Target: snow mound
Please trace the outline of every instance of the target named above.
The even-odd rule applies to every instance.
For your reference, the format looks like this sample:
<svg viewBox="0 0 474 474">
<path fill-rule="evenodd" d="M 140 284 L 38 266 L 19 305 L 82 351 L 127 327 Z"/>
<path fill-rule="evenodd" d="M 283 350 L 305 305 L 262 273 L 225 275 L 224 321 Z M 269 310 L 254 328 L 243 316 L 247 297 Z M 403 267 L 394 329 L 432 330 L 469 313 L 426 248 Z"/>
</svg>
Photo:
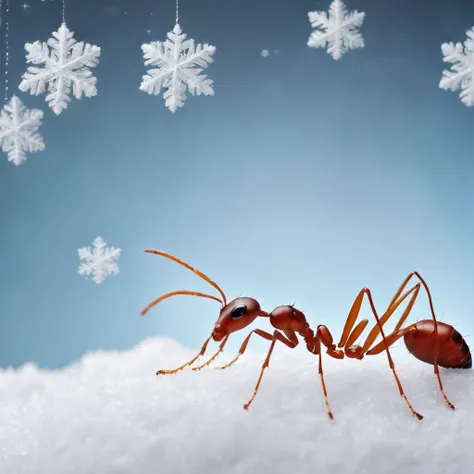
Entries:
<svg viewBox="0 0 474 474">
<path fill-rule="evenodd" d="M 251 396 L 265 354 L 246 354 L 233 366 L 225 370 L 204 369 L 200 371 L 185 370 L 175 375 L 155 376 L 156 370 L 176 367 L 196 354 L 167 338 L 148 339 L 128 352 L 99 352 L 86 355 L 79 363 L 58 371 L 41 370 L 32 365 L 0 371 L 0 473 L 5 474 L 218 474 L 338 473 L 345 474 L 429 473 L 434 474 L 474 472 L 474 376 L 471 370 L 441 370 L 446 392 L 458 409 L 452 411 L 447 408 L 439 392 L 432 367 L 394 350 L 394 360 L 407 394 L 414 407 L 426 417 L 421 422 L 412 417 L 400 396 L 384 354 L 363 361 L 323 359 L 331 407 L 335 417 L 332 423 L 326 416 L 317 368 L 317 358 L 301 350 L 278 349 L 264 375 L 259 393 L 248 412 L 241 407 Z M 218 359 L 219 363 L 229 361 L 233 353 Z"/>
</svg>

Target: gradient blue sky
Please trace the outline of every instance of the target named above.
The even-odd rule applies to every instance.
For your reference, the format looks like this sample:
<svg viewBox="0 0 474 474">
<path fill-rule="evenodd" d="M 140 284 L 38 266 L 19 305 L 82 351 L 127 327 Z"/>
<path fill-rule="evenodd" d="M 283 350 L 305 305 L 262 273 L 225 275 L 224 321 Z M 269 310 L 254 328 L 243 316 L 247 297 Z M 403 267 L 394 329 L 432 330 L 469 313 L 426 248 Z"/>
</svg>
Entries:
<svg viewBox="0 0 474 474">
<path fill-rule="evenodd" d="M 399 0 L 395 2 L 371 0 L 347 0 L 348 8 L 367 12 L 362 31 L 367 47 L 350 52 L 340 61 L 306 45 L 311 29 L 306 12 L 327 9 L 331 1 L 282 0 L 180 1 L 180 24 L 190 38 L 216 45 L 215 61 L 206 71 L 215 82 L 215 97 L 188 97 L 184 107 L 172 115 L 160 97 L 150 96 L 138 90 L 144 70 L 141 43 L 164 39 L 174 25 L 174 1 L 127 1 L 67 0 L 66 21 L 79 39 L 102 47 L 101 63 L 93 70 L 98 79 L 98 97 L 73 102 L 61 116 L 55 116 L 41 97 L 17 93 L 27 106 L 43 108 L 46 151 L 31 155 L 19 168 L 7 162 L 5 153 L 0 164 L 0 342 L 0 367 L 18 366 L 30 361 L 49 368 L 64 366 L 92 349 L 127 349 L 148 336 L 166 335 L 196 349 L 208 335 L 218 314 L 218 303 L 197 298 L 177 297 L 166 301 L 142 320 L 138 312 L 153 298 L 176 288 L 210 291 L 207 284 L 188 271 L 164 259 L 141 252 L 144 247 L 155 247 L 174 253 L 211 276 L 222 286 L 229 299 L 242 295 L 255 296 L 269 312 L 274 306 L 293 302 L 305 311 L 312 325 L 326 323 L 338 339 L 353 300 L 361 287 L 370 286 L 380 310 L 386 305 L 405 276 L 414 268 L 420 271 L 432 288 L 439 318 L 456 326 L 473 347 L 474 219 L 474 109 L 463 105 L 456 94 L 438 88 L 443 65 L 440 47 L 444 41 L 465 41 L 465 31 L 474 25 L 474 7 L 470 0 Z M 61 24 L 61 2 L 29 0 L 30 8 L 23 10 L 18 2 L 11 2 L 10 23 L 11 81 L 17 85 L 26 69 L 24 43 L 47 39 Z M 79 276 L 77 249 L 89 245 L 97 235 L 124 251 L 120 261 L 121 273 L 98 285 Z M 413 319 L 429 315 L 425 296 L 419 300 Z M 237 349 L 246 333 L 230 338 L 230 351 Z M 259 52 L 264 49 L 279 51 L 264 59 Z M 255 340 L 251 347 L 266 347 L 266 343 Z M 268 321 L 260 321 L 258 327 L 268 330 Z"/>
</svg>

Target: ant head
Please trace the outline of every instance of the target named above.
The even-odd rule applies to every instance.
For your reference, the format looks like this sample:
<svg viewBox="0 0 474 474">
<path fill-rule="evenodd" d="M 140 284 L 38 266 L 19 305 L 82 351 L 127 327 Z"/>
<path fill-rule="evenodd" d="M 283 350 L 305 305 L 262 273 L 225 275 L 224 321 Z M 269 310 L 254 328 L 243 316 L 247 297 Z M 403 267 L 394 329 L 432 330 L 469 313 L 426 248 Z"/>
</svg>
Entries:
<svg viewBox="0 0 474 474">
<path fill-rule="evenodd" d="M 250 324 L 259 316 L 270 316 L 265 311 L 261 310 L 260 304 L 254 299 L 249 297 L 238 298 L 228 303 L 225 295 L 221 288 L 212 280 L 206 275 L 191 266 L 182 260 L 166 252 L 154 249 L 145 249 L 145 252 L 165 257 L 186 268 L 202 278 L 212 286 L 219 291 L 221 297 L 218 297 L 197 291 L 177 290 L 169 292 L 153 300 L 141 313 L 142 317 L 155 305 L 168 298 L 178 295 L 183 295 L 196 296 L 211 299 L 219 302 L 222 306 L 219 317 L 215 324 L 214 329 L 209 339 L 212 337 L 215 341 L 221 341 L 229 334 L 244 328 Z"/>
<path fill-rule="evenodd" d="M 258 316 L 267 316 L 267 313 L 261 310 L 260 304 L 255 299 L 248 297 L 241 297 L 234 300 L 222 307 L 218 320 L 216 321 L 212 335 L 213 340 L 219 342 L 227 335 L 240 330 L 251 324 Z"/>
</svg>

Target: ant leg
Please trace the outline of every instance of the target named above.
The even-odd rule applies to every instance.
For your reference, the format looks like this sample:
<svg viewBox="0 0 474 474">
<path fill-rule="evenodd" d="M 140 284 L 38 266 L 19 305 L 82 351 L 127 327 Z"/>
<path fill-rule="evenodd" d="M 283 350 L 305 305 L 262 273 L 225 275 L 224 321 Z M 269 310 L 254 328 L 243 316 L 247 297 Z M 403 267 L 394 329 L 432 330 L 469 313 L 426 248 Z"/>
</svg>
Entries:
<svg viewBox="0 0 474 474">
<path fill-rule="evenodd" d="M 318 371 L 320 378 L 322 386 L 323 393 L 325 400 L 326 412 L 331 421 L 334 419 L 332 412 L 329 405 L 328 396 L 325 382 L 324 377 L 322 362 L 321 338 L 320 330 L 318 327 L 315 340 L 316 344 L 314 353 L 319 355 L 319 364 Z"/>
<path fill-rule="evenodd" d="M 186 363 L 179 367 L 175 369 L 171 370 L 158 370 L 155 375 L 158 375 L 173 374 L 182 370 L 188 366 L 192 365 L 199 357 L 205 354 L 208 344 L 212 337 L 211 335 L 204 343 L 198 355 Z"/>
<path fill-rule="evenodd" d="M 357 319 L 362 305 L 364 295 L 364 291 L 362 290 L 355 299 L 348 316 L 347 317 L 340 340 L 337 346 L 339 348 L 344 347 L 348 338 Z"/>
<path fill-rule="evenodd" d="M 394 332 L 401 328 L 408 316 L 419 293 L 420 285 L 423 285 L 428 297 L 432 318 L 434 322 L 435 328 L 434 367 L 434 372 L 437 378 L 440 391 L 445 401 L 449 408 L 455 409 L 455 407 L 446 396 L 439 371 L 438 360 L 439 353 L 438 348 L 439 343 L 437 321 L 432 300 L 431 293 L 427 284 L 418 272 L 411 272 L 404 281 L 392 300 L 387 311 L 381 318 L 382 326 L 408 294 L 414 291 L 414 293 L 400 320 L 395 327 Z M 363 346 L 363 353 L 367 352 L 375 340 L 379 332 L 377 325 L 372 330 Z M 414 275 L 421 281 L 415 285 L 412 289 L 407 291 L 404 295 L 397 300 L 409 281 Z M 385 321 L 382 320 L 386 317 Z"/>
<path fill-rule="evenodd" d="M 229 363 L 222 366 L 215 367 L 215 369 L 224 369 L 229 367 L 235 363 L 245 351 L 247 347 L 252 334 L 256 334 L 263 338 L 271 341 L 273 337 L 272 335 L 264 331 L 259 329 L 254 329 L 256 330 L 252 330 L 244 340 L 242 344 L 236 357 Z M 295 336 L 295 340 L 291 340 L 297 345 L 298 344 L 298 340 Z"/>
<path fill-rule="evenodd" d="M 380 323 L 382 327 L 388 320 L 403 301 L 412 293 L 410 300 L 401 317 L 394 329 L 394 332 L 401 328 L 408 317 L 413 307 L 420 290 L 420 283 L 419 283 L 406 292 L 398 300 L 392 301 L 387 310 L 380 319 Z M 366 353 L 373 344 L 380 333 L 380 329 L 377 323 L 376 323 L 367 337 L 363 345 L 363 352 Z"/>
<path fill-rule="evenodd" d="M 413 324 L 403 329 L 399 329 L 390 334 L 391 335 L 386 336 L 385 341 L 382 341 L 371 348 L 364 354 L 369 355 L 377 355 L 381 353 L 386 349 L 386 345 L 391 346 L 399 339 L 406 334 L 410 332 L 416 331 L 415 324 Z"/>
<path fill-rule="evenodd" d="M 354 325 L 359 315 L 363 300 L 364 294 L 363 289 L 356 298 L 351 309 L 346 321 L 342 335 L 338 344 L 338 348 L 351 346 L 354 343 L 358 336 L 354 337 L 356 334 L 360 335 L 365 328 L 365 324 L 361 321 L 353 330 Z M 400 325 L 401 326 L 411 310 L 419 291 L 420 284 L 417 284 L 399 298 L 401 291 L 397 293 L 397 299 L 393 299 L 385 313 L 380 318 L 381 327 L 385 324 L 398 307 L 411 293 L 415 293 L 412 297 L 404 314 L 405 318 L 401 320 Z M 380 331 L 377 323 L 369 334 L 363 347 L 366 349 L 374 342 Z"/>
<path fill-rule="evenodd" d="M 252 330 L 244 340 L 242 344 L 236 357 L 230 362 L 222 366 L 215 367 L 215 369 L 224 369 L 229 367 L 235 363 L 245 351 L 249 342 L 250 338 L 254 333 L 259 333 L 257 332 L 261 330 L 255 329 L 257 330 Z M 261 333 L 261 337 L 263 337 L 267 339 L 264 334 L 263 336 Z M 268 340 L 271 340 L 271 336 L 270 334 L 270 339 Z"/>
<path fill-rule="evenodd" d="M 203 364 L 199 366 L 195 367 L 192 368 L 193 372 L 195 370 L 200 370 L 205 367 L 207 366 L 222 352 L 229 337 L 227 334 L 219 346 L 218 350 Z"/>
<path fill-rule="evenodd" d="M 274 348 L 276 342 L 279 341 L 291 348 L 295 348 L 298 342 L 296 335 L 293 330 L 286 329 L 284 331 L 285 335 L 283 335 L 280 331 L 276 330 L 274 331 L 273 336 L 265 331 L 259 330 L 255 330 L 255 333 L 268 340 L 272 341 L 270 346 L 265 360 L 263 364 L 261 369 L 260 374 L 255 387 L 254 392 L 249 401 L 244 405 L 244 409 L 248 409 L 250 405 L 253 401 L 258 391 L 263 375 L 264 371 L 269 365 L 270 358 Z M 288 339 L 284 336 L 287 335 Z M 297 342 L 293 342 L 295 339 Z"/>
<path fill-rule="evenodd" d="M 437 378 L 440 390 L 446 403 L 451 409 L 455 409 L 454 405 L 450 402 L 445 393 L 444 390 L 439 371 L 438 361 L 439 353 L 439 342 L 437 320 L 435 315 L 433 303 L 431 293 L 428 286 L 425 281 L 417 271 L 412 273 L 419 279 L 425 290 L 427 294 L 429 302 L 430 309 L 434 323 L 435 329 L 435 336 L 434 359 L 434 372 Z"/>
<path fill-rule="evenodd" d="M 415 416 L 418 420 L 422 420 L 423 416 L 414 410 L 405 393 L 402 385 L 397 374 L 393 360 L 389 349 L 389 345 L 385 336 L 381 322 L 376 310 L 372 297 L 370 290 L 368 288 L 364 288 L 361 292 L 361 294 L 366 294 L 373 314 L 377 322 L 383 341 L 387 355 L 388 361 L 399 390 L 400 394 L 405 401 L 413 416 Z M 363 348 L 359 348 L 361 353 L 359 357 L 360 358 L 363 356 L 362 349 Z"/>
<path fill-rule="evenodd" d="M 386 349 L 388 361 L 398 387 L 400 394 L 404 399 L 412 414 L 420 420 L 424 417 L 415 411 L 405 394 L 401 383 L 396 372 L 394 363 L 389 350 L 381 322 L 374 305 L 370 290 L 364 287 L 359 293 L 354 302 L 347 319 L 338 347 L 344 347 L 345 352 L 348 357 L 356 358 L 360 359 L 364 356 L 364 352 L 362 346 L 352 346 L 348 347 L 347 342 L 352 340 L 353 328 L 359 314 L 365 294 L 368 298 L 371 309 L 377 323 L 378 329 L 382 336 Z M 394 313 L 390 309 L 384 314 L 385 318 L 384 323 Z M 359 332 L 362 321 L 354 328 L 354 332 Z M 416 291 L 414 289 L 410 291 Z"/>
</svg>

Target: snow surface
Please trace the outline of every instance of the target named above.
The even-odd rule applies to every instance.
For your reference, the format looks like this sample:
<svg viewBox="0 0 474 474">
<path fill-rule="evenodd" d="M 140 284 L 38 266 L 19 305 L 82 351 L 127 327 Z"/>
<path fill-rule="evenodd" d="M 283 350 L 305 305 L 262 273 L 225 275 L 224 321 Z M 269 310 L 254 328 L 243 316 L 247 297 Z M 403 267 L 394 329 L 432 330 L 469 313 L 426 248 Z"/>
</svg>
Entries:
<svg viewBox="0 0 474 474">
<path fill-rule="evenodd" d="M 331 422 L 326 416 L 317 370 L 317 358 L 304 351 L 279 348 L 265 373 L 259 394 L 247 412 L 242 407 L 252 393 L 265 354 L 246 354 L 233 366 L 225 370 L 184 371 L 175 375 L 155 376 L 156 369 L 173 368 L 191 358 L 196 353 L 167 338 L 148 339 L 127 352 L 100 352 L 88 354 L 78 363 L 58 371 L 41 370 L 32 365 L 0 371 L 0 474 L 119 474 L 211 474 L 216 473 L 249 474 L 310 473 L 359 474 L 412 473 L 449 474 L 474 472 L 474 378 L 472 370 L 441 370 L 447 394 L 458 409 L 450 411 L 441 399 L 431 367 L 406 355 L 402 344 L 394 352 L 396 366 L 409 398 L 426 419 L 419 421 L 413 418 L 399 395 L 384 354 L 360 361 L 324 359 L 327 385 L 335 420 Z M 229 361 L 233 356 L 230 352 L 213 363 Z"/>
</svg>

